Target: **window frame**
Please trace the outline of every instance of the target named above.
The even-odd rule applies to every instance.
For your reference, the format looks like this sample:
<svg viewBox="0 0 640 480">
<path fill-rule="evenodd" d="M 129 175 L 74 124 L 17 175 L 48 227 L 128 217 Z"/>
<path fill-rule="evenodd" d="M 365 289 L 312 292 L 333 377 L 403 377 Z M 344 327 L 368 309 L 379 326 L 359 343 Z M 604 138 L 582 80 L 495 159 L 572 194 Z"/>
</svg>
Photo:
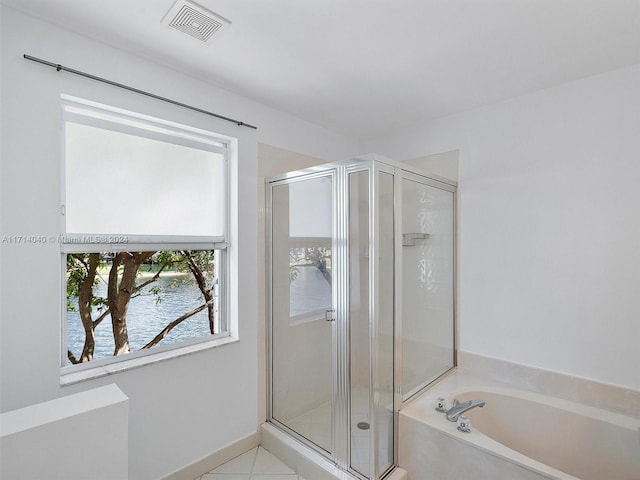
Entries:
<svg viewBox="0 0 640 480">
<path fill-rule="evenodd" d="M 61 174 L 60 237 L 61 306 L 60 383 L 64 385 L 121 371 L 237 341 L 231 334 L 230 296 L 230 262 L 229 249 L 231 194 L 232 190 L 230 161 L 235 150 L 233 144 L 235 139 L 225 135 L 127 110 L 63 94 L 61 98 L 62 128 Z M 67 232 L 65 212 L 66 206 L 66 141 L 66 123 L 76 123 L 193 148 L 223 155 L 223 236 L 97 234 L 73 232 Z M 109 252 L 133 251 L 161 251 L 174 250 L 216 250 L 216 276 L 218 280 L 218 303 L 220 332 L 207 337 L 198 337 L 166 345 L 157 345 L 145 351 L 133 351 L 121 356 L 96 359 L 86 363 L 67 365 L 67 320 L 66 287 L 67 278 L 66 265 L 66 255 L 72 253 Z"/>
</svg>

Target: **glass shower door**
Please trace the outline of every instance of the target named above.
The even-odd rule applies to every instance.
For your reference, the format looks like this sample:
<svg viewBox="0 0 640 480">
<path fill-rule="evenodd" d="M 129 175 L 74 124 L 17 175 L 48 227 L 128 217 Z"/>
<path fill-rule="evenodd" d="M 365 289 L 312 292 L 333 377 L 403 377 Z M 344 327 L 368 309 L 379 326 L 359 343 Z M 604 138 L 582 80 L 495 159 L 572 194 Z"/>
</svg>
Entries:
<svg viewBox="0 0 640 480">
<path fill-rule="evenodd" d="M 333 295 L 333 173 L 280 182 L 272 187 L 272 225 L 271 238 L 272 260 L 271 391 L 272 418 L 327 452 L 332 454 L 332 433 L 333 353 L 332 344 L 334 324 Z"/>
</svg>

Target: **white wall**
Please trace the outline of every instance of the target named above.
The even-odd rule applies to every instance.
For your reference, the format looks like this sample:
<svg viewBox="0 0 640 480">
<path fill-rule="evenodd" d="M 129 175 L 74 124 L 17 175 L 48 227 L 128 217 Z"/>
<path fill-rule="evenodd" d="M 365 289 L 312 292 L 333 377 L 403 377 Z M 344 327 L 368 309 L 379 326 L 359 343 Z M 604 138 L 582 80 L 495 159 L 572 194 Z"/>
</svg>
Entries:
<svg viewBox="0 0 640 480">
<path fill-rule="evenodd" d="M 0 477 L 7 479 L 37 480 L 46 477 L 52 479 L 67 480 L 76 479 L 111 480 L 128 478 L 128 399 L 116 385 L 112 384 L 0 414 L 2 460 L 0 464 Z"/>
<path fill-rule="evenodd" d="M 460 350 L 628 387 L 640 389 L 640 196 L 640 64 L 502 102 L 392 134 L 362 141 L 362 151 L 374 151 L 399 160 L 459 149 L 459 298 Z"/>
<path fill-rule="evenodd" d="M 63 387 L 59 384 L 61 272 L 59 245 L 2 244 L 1 257 L 1 410 L 7 411 L 114 382 L 130 398 L 129 425 L 129 472 L 132 479 L 150 479 L 164 476 L 255 432 L 264 411 L 264 399 L 258 390 L 258 378 L 265 360 L 258 353 L 259 338 L 257 274 L 257 229 L 258 225 L 257 186 L 257 141 L 272 144 L 329 160 L 355 154 L 355 142 L 232 94 L 165 67 L 2 7 L 2 92 L 1 235 L 54 235 L 59 233 L 61 130 L 59 96 L 63 93 L 238 137 L 239 141 L 238 186 L 238 218 L 232 233 L 232 255 L 239 262 L 233 282 L 243 287 L 236 311 L 241 341 L 102 378 Z M 121 82 L 259 126 L 258 132 L 111 87 L 24 60 L 25 53 Z"/>
<path fill-rule="evenodd" d="M 430 176 L 436 176 L 457 182 L 459 177 L 458 168 L 458 162 L 459 152 L 456 150 L 448 152 L 442 152 L 405 160 L 403 162 L 420 169 Z"/>
</svg>

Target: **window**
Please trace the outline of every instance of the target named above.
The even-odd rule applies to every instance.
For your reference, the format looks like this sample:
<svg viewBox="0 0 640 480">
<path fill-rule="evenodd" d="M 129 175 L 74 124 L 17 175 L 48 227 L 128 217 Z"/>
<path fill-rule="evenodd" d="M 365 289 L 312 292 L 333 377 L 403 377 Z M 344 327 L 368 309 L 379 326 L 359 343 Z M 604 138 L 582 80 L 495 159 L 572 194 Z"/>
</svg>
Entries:
<svg viewBox="0 0 640 480">
<path fill-rule="evenodd" d="M 62 244 L 64 288 L 62 363 L 63 371 L 76 370 L 83 365 L 98 365 L 228 336 L 227 305 L 228 160 L 230 139 L 198 129 L 65 96 L 62 101 L 64 126 L 64 166 L 62 218 L 63 229 Z"/>
</svg>

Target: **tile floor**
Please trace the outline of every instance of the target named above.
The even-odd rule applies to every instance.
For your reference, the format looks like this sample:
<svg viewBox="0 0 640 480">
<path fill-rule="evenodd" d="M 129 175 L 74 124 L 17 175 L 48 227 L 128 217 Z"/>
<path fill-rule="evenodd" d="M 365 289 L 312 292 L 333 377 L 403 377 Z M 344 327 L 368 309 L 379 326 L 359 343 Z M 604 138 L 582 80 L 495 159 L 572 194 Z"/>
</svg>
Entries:
<svg viewBox="0 0 640 480">
<path fill-rule="evenodd" d="M 257 447 L 229 461 L 195 480 L 305 480 L 282 462 L 263 448 Z"/>
</svg>

